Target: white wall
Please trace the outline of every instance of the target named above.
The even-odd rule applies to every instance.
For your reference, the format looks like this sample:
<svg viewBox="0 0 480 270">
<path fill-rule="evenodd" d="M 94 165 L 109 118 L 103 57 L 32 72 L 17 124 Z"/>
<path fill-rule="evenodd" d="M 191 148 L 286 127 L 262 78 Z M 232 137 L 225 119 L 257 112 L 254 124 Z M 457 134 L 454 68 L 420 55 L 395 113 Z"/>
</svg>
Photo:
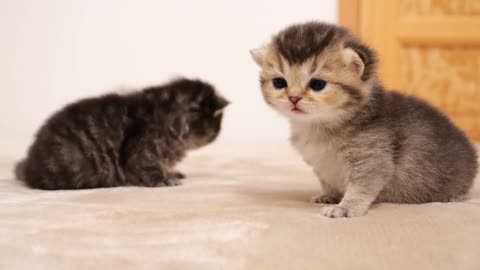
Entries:
<svg viewBox="0 0 480 270">
<path fill-rule="evenodd" d="M 336 22 L 336 0 L 259 1 L 189 0 L 152 1 L 120 0 L 41 0 L 0 0 L 0 156 L 18 157 L 23 155 L 35 131 L 46 117 L 66 103 L 79 98 L 114 90 L 119 87 L 136 87 L 162 82 L 176 75 L 203 78 L 212 82 L 233 103 L 226 113 L 223 131 L 219 143 L 283 142 L 288 136 L 288 127 L 285 121 L 264 104 L 258 85 L 258 69 L 250 58 L 249 49 L 258 46 L 267 41 L 272 34 L 291 23 L 316 19 L 331 22 Z"/>
</svg>

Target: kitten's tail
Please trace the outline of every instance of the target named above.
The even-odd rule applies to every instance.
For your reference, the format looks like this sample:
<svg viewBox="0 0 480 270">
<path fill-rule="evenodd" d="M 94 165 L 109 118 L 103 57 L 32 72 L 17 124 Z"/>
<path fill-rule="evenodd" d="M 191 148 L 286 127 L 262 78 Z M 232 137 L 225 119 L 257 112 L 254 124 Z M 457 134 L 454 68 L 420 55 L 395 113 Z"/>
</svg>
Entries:
<svg viewBox="0 0 480 270">
<path fill-rule="evenodd" d="M 24 175 L 25 176 L 24 172 L 25 168 L 26 161 L 25 159 L 20 161 L 15 165 L 15 167 L 14 172 L 17 179 L 19 180 L 23 180 L 25 179 Z"/>
</svg>

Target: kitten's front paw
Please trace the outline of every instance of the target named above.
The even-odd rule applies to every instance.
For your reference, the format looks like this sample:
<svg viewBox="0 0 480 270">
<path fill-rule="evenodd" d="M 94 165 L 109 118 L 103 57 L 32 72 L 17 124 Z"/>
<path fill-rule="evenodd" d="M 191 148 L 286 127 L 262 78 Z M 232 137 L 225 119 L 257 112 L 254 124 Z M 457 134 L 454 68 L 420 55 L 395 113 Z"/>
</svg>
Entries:
<svg viewBox="0 0 480 270">
<path fill-rule="evenodd" d="M 170 186 L 178 186 L 182 185 L 182 182 L 178 179 L 167 179 L 159 183 L 158 184 L 159 187 Z"/>
<path fill-rule="evenodd" d="M 168 173 L 169 178 L 178 179 L 184 179 L 186 176 L 182 173 L 178 171 L 173 171 Z"/>
<path fill-rule="evenodd" d="M 327 204 L 337 204 L 340 202 L 340 198 L 328 195 L 321 195 L 317 196 L 313 196 L 310 200 L 310 202 L 314 203 Z"/>
<path fill-rule="evenodd" d="M 332 206 L 327 206 L 322 208 L 322 214 L 327 217 L 334 218 L 346 217 L 350 218 L 351 217 L 355 217 L 364 215 L 367 211 L 358 210 L 350 208 L 343 207 L 341 206 L 336 205 Z"/>
</svg>

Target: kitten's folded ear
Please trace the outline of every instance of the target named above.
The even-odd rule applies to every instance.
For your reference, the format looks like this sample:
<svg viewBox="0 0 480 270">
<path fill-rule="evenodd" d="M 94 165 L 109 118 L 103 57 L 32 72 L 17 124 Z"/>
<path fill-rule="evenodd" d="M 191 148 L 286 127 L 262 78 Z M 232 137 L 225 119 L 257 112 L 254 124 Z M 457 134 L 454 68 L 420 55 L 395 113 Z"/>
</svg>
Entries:
<svg viewBox="0 0 480 270">
<path fill-rule="evenodd" d="M 345 48 L 342 53 L 343 53 L 343 58 L 345 62 L 349 65 L 353 67 L 353 68 L 360 77 L 362 76 L 364 71 L 365 65 L 362 59 L 358 53 L 351 48 Z"/>
<path fill-rule="evenodd" d="M 262 48 L 252 49 L 251 48 L 250 53 L 253 60 L 261 67 L 264 65 L 265 53 L 265 49 L 264 47 L 260 47 Z"/>
<path fill-rule="evenodd" d="M 216 103 L 215 107 L 216 106 L 214 114 L 215 118 L 216 117 L 222 114 L 225 108 L 230 102 L 224 98 L 219 96 L 218 95 Z"/>
<path fill-rule="evenodd" d="M 348 63 L 353 64 L 353 66 L 361 77 L 362 80 L 365 81 L 371 78 L 375 73 L 376 69 L 377 59 L 374 51 L 362 44 L 351 42 L 346 44 L 346 48 L 344 50 L 344 58 Z"/>
</svg>

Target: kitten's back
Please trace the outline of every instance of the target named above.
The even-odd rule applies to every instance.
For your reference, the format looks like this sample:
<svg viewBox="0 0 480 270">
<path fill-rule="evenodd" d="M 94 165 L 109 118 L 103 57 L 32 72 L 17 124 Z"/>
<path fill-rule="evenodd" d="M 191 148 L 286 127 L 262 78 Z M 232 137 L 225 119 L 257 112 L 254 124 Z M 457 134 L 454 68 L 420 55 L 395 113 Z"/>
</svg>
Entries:
<svg viewBox="0 0 480 270">
<path fill-rule="evenodd" d="M 440 111 L 427 103 L 414 97 L 405 95 L 395 92 L 385 92 L 384 105 L 381 111 L 382 125 L 388 126 L 391 131 L 391 137 L 395 160 L 398 168 L 396 173 L 397 179 L 395 184 L 401 185 L 406 192 L 415 192 L 408 188 L 424 189 L 423 196 L 417 197 L 415 202 L 438 201 L 449 201 L 461 197 L 467 193 L 473 183 L 478 167 L 476 150 L 465 134 L 458 128 Z M 412 201 L 406 198 L 398 201 Z M 411 180 L 415 183 L 405 183 Z"/>
<path fill-rule="evenodd" d="M 123 131 L 125 126 L 127 109 L 124 97 L 116 94 L 110 94 L 99 97 L 84 99 L 68 105 L 52 115 L 38 131 L 34 142 L 30 148 L 26 159 L 18 163 L 16 169 L 17 178 L 33 188 L 50 189 L 63 189 L 114 186 L 117 175 L 115 163 L 118 159 L 116 150 L 121 143 Z"/>
</svg>

